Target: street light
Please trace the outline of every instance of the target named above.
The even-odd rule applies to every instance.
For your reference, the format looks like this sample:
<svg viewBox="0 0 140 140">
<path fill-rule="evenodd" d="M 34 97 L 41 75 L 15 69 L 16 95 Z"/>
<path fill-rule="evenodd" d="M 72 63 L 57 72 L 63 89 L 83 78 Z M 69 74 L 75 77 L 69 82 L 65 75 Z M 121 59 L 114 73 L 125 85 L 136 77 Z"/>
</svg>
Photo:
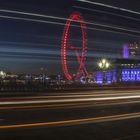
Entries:
<svg viewBox="0 0 140 140">
<path fill-rule="evenodd" d="M 109 68 L 110 67 L 110 63 L 105 59 L 102 59 L 98 64 L 99 68 L 103 70 L 105 70 Z"/>
<path fill-rule="evenodd" d="M 109 68 L 110 64 L 111 63 L 106 62 L 108 63 L 105 64 L 106 68 Z"/>
<path fill-rule="evenodd" d="M 103 83 L 105 83 L 105 72 L 108 68 L 109 70 L 110 64 L 106 59 L 103 59 L 98 63 L 99 69 L 103 70 Z"/>
<path fill-rule="evenodd" d="M 6 73 L 4 71 L 0 71 L 0 76 L 1 78 L 5 78 L 6 77 Z"/>
</svg>

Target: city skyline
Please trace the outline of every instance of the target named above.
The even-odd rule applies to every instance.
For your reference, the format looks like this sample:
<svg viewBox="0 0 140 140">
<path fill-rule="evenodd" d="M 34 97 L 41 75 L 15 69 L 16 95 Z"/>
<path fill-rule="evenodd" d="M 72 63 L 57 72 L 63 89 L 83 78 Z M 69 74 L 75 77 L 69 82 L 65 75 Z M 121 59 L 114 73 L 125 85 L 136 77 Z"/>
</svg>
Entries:
<svg viewBox="0 0 140 140">
<path fill-rule="evenodd" d="M 116 27 L 119 26 L 124 28 L 125 18 L 117 16 L 112 19 L 112 15 L 101 11 L 111 12 L 106 10 L 106 8 L 99 7 L 95 5 L 90 6 L 94 11 L 85 10 L 77 7 L 82 7 L 86 8 L 88 5 L 79 1 L 75 1 L 67 2 L 62 0 L 56 7 L 53 1 L 49 1 L 45 2 L 41 1 L 39 3 L 35 2 L 31 1 L 26 1 L 24 5 L 15 0 L 14 2 L 5 1 L 1 4 L 0 9 L 0 31 L 0 69 L 17 73 L 39 73 L 41 68 L 45 68 L 48 74 L 55 74 L 62 73 L 60 53 L 61 45 L 61 41 L 65 23 L 67 19 L 73 11 L 77 11 L 81 13 L 82 16 L 87 24 L 88 47 L 87 48 L 87 60 L 85 63 L 88 70 L 91 71 L 93 70 L 96 63 L 94 58 L 100 58 L 104 57 L 109 58 L 117 58 L 121 56 L 120 52 L 124 44 L 130 42 L 139 41 L 139 38 L 134 27 L 136 24 L 127 24 L 126 31 L 117 29 Z M 80 44 L 81 38 L 78 33 L 80 29 L 74 28 L 72 34 L 71 40 L 74 41 L 77 46 Z M 73 69 L 75 61 L 76 60 L 69 62 L 69 66 Z M 106 22 L 113 22 L 107 25 L 110 27 L 105 27 Z M 94 15 L 88 15 L 91 11 Z M 119 22 L 114 24 L 118 18 Z M 113 12 L 119 14 L 120 11 Z M 38 15 L 31 15 L 33 14 L 40 14 Z M 100 15 L 103 19 L 101 21 Z M 140 22 L 137 20 L 137 24 Z M 20 12 L 22 13 L 17 13 L 17 11 Z M 130 27 L 132 28 L 130 32 Z M 107 3 L 109 4 L 109 0 Z M 12 11 L 5 11 L 10 10 Z"/>
</svg>

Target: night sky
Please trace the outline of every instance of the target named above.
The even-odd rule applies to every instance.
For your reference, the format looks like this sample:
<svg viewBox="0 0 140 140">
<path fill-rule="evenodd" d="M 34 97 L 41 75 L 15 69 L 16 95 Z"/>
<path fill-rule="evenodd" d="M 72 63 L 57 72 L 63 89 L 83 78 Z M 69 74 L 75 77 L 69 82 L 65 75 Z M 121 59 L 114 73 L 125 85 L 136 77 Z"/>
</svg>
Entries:
<svg viewBox="0 0 140 140">
<path fill-rule="evenodd" d="M 87 28 L 88 44 L 86 66 L 87 70 L 91 72 L 95 67 L 96 63 L 96 59 L 99 59 L 103 57 L 110 59 L 113 58 L 121 58 L 121 54 L 122 46 L 127 43 L 137 41 L 139 44 L 140 26 L 140 14 L 130 13 L 116 9 L 108 8 L 75 0 L 19 0 L 0 0 L 1 4 L 0 5 L 0 69 L 7 72 L 20 73 L 40 73 L 43 71 L 50 75 L 51 74 L 57 74 L 62 73 L 61 64 L 60 52 L 61 44 L 61 40 L 63 32 L 64 26 L 66 20 L 73 11 L 77 11 L 81 13 L 84 19 L 88 23 Z M 98 0 L 94 0 L 97 2 L 109 4 L 109 5 L 129 9 L 135 11 L 140 12 L 140 1 L 136 0 Z M 75 27 L 71 27 L 71 35 L 70 40 L 75 43 L 76 46 L 80 46 L 81 42 L 81 36 L 79 32 L 79 28 Z M 68 66 L 74 74 L 77 65 L 76 59 L 73 52 L 68 58 L 69 58 Z M 40 16 L 32 15 L 35 14 L 44 15 L 44 17 Z M 14 11 L 19 11 L 22 13 L 17 13 Z M 65 19 L 59 19 L 60 17 Z M 23 14 L 26 12 L 27 14 Z"/>
</svg>

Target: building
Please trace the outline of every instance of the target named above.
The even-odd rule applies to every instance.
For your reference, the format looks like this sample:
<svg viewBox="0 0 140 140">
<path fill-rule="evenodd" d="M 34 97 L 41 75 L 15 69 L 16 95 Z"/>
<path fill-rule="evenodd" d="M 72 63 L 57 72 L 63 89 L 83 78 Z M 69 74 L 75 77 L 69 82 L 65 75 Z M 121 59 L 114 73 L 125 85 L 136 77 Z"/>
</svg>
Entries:
<svg viewBox="0 0 140 140">
<path fill-rule="evenodd" d="M 123 45 L 123 49 L 122 54 L 123 58 L 133 58 L 139 56 L 140 52 L 139 54 L 139 47 L 138 43 L 134 42 L 134 43 L 125 44 Z"/>
<path fill-rule="evenodd" d="M 95 82 L 98 84 L 104 84 L 102 83 L 106 84 L 119 83 L 132 83 L 130 84 L 135 83 L 133 84 L 138 83 L 140 84 L 140 60 L 136 59 L 115 59 L 113 62 L 114 67 L 111 69 L 104 71 L 96 71 L 95 74 Z"/>
<path fill-rule="evenodd" d="M 140 60 L 138 59 L 139 57 L 139 48 L 138 43 L 134 42 L 133 43 L 125 44 L 123 46 L 122 57 L 124 58 L 111 60 L 113 62 L 113 66 L 112 69 L 107 70 L 103 71 L 105 70 L 96 71 L 94 75 L 95 79 L 95 82 L 98 84 L 104 84 L 119 83 L 140 83 Z"/>
</svg>

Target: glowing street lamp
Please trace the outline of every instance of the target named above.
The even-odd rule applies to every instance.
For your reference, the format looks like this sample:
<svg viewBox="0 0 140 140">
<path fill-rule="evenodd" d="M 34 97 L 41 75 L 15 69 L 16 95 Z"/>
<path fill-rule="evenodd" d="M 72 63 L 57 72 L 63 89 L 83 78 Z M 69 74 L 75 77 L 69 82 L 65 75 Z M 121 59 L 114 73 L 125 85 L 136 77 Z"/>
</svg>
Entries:
<svg viewBox="0 0 140 140">
<path fill-rule="evenodd" d="M 5 78 L 6 77 L 6 73 L 4 71 L 0 71 L 0 76 L 1 78 Z"/>
<path fill-rule="evenodd" d="M 110 63 L 105 59 L 102 59 L 98 64 L 99 68 L 103 70 L 105 70 L 109 68 L 110 67 Z"/>
<path fill-rule="evenodd" d="M 105 64 L 106 68 L 109 68 L 110 64 L 111 63 L 106 62 L 108 63 Z"/>
<path fill-rule="evenodd" d="M 102 59 L 102 63 L 105 64 L 106 63 L 106 59 Z"/>
<path fill-rule="evenodd" d="M 102 68 L 103 66 L 101 62 L 98 64 L 99 68 Z"/>
<path fill-rule="evenodd" d="M 110 65 L 110 64 L 106 59 L 102 59 L 98 64 L 99 69 L 103 70 L 103 83 L 105 83 L 105 70 L 109 69 Z"/>
</svg>

